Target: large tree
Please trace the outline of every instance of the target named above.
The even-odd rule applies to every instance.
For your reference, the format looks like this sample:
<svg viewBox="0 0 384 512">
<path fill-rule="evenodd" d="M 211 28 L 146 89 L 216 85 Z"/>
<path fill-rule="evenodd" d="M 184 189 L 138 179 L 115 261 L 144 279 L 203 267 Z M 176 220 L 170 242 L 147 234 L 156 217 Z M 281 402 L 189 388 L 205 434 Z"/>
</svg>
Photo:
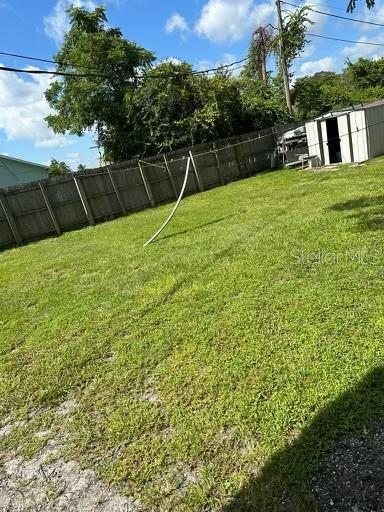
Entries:
<svg viewBox="0 0 384 512">
<path fill-rule="evenodd" d="M 137 89 L 140 79 L 136 77 L 154 61 L 154 54 L 134 43 L 124 39 L 119 28 L 108 28 L 104 7 L 96 7 L 92 13 L 84 9 L 72 7 L 69 11 L 70 21 L 70 29 L 61 48 L 54 57 L 58 63 L 56 71 L 83 75 L 82 77 L 64 76 L 54 80 L 46 92 L 48 102 L 55 112 L 47 117 L 48 123 L 56 133 L 68 133 L 81 135 L 90 130 L 95 130 L 97 144 L 103 149 L 105 160 L 121 160 L 130 156 L 136 150 L 134 141 L 130 136 L 133 126 L 123 107 L 125 98 L 128 92 Z"/>
</svg>

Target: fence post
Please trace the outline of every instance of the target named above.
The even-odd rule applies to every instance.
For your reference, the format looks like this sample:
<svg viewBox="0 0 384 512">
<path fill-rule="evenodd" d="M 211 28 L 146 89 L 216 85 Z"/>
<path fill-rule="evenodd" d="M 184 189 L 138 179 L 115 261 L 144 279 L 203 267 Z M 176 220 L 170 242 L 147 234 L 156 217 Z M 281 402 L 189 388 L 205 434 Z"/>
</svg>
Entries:
<svg viewBox="0 0 384 512">
<path fill-rule="evenodd" d="M 7 221 L 13 236 L 15 240 L 17 245 L 22 245 L 23 242 L 16 224 L 8 204 L 8 202 L 5 196 L 1 195 L 0 198 L 0 204 L 4 212 Z"/>
<path fill-rule="evenodd" d="M 153 208 L 156 204 L 153 195 L 150 185 L 149 181 L 146 177 L 142 168 L 140 160 L 139 159 L 138 164 L 141 176 L 146 192 L 150 204 Z"/>
<path fill-rule="evenodd" d="M 189 154 L 194 172 L 196 179 L 199 191 L 202 192 L 204 191 L 204 186 L 196 166 L 193 155 L 191 150 L 190 149 Z"/>
<path fill-rule="evenodd" d="M 172 174 L 169 167 L 168 162 L 166 158 L 165 154 L 163 154 L 163 157 L 165 165 L 166 170 L 171 184 L 172 189 L 174 193 L 176 200 L 178 197 L 178 195 L 175 182 Z"/>
<path fill-rule="evenodd" d="M 87 218 L 90 225 L 94 226 L 95 222 L 85 193 L 84 189 L 80 180 L 74 175 L 73 176 L 74 182 L 82 204 Z"/>
<path fill-rule="evenodd" d="M 48 210 L 54 228 L 57 234 L 58 235 L 62 234 L 56 218 L 54 212 L 47 195 L 44 186 L 40 181 L 39 183 L 39 187 L 41 191 L 43 198 Z"/>
<path fill-rule="evenodd" d="M 112 186 L 117 198 L 121 209 L 124 215 L 126 215 L 127 211 L 121 196 L 120 193 L 120 192 L 114 179 L 112 173 L 109 168 L 108 166 L 107 168 L 107 172 L 111 182 Z"/>
<path fill-rule="evenodd" d="M 223 176 L 221 173 L 219 158 L 217 152 L 216 146 L 214 143 L 213 148 L 214 146 L 214 152 L 217 168 L 217 169 L 219 180 L 220 185 L 225 185 L 225 181 Z"/>
</svg>

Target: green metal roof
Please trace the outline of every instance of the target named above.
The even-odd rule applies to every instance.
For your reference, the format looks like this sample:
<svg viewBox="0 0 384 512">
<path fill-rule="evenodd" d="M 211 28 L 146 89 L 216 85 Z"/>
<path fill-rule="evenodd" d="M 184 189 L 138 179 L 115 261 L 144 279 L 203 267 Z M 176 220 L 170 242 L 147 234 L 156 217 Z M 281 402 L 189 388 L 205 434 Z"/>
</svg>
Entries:
<svg viewBox="0 0 384 512">
<path fill-rule="evenodd" d="M 4 188 L 24 183 L 40 180 L 48 177 L 49 170 L 46 166 L 39 164 L 22 160 L 4 155 L 0 155 L 0 188 Z"/>
</svg>

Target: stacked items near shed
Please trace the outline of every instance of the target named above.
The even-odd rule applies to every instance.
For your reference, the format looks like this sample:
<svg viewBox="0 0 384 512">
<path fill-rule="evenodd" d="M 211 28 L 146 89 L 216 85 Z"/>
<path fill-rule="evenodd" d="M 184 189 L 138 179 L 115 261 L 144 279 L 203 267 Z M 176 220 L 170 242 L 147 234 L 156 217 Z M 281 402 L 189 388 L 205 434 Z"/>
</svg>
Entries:
<svg viewBox="0 0 384 512">
<path fill-rule="evenodd" d="M 293 167 L 302 165 L 308 155 L 308 151 L 307 138 L 305 126 L 300 126 L 285 133 L 278 139 L 277 150 L 280 162 L 287 167 Z"/>
</svg>

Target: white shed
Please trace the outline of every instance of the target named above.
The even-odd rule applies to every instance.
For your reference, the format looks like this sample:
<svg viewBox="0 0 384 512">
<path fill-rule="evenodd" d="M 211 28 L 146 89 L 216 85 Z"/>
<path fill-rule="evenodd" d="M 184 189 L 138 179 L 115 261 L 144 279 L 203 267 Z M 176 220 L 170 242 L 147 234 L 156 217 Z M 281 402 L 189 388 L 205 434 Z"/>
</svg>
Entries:
<svg viewBox="0 0 384 512">
<path fill-rule="evenodd" d="M 308 141 L 308 149 L 310 156 L 317 156 L 321 164 L 325 165 L 342 162 L 342 163 L 359 162 L 384 154 L 384 100 L 326 114 L 312 121 L 306 123 L 306 129 Z"/>
</svg>

